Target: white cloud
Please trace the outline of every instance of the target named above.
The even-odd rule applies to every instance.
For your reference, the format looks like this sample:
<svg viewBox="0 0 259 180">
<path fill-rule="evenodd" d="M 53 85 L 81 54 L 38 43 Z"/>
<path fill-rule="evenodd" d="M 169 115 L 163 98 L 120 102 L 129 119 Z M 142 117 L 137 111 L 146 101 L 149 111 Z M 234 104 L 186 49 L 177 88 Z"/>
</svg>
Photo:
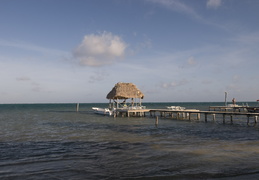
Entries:
<svg viewBox="0 0 259 180">
<path fill-rule="evenodd" d="M 88 78 L 90 78 L 89 83 L 93 83 L 103 81 L 105 78 L 106 77 L 110 75 L 105 71 L 97 71 L 99 72 L 94 72 L 94 75 L 92 75 Z"/>
<path fill-rule="evenodd" d="M 187 59 L 184 63 L 182 67 L 181 65 L 180 67 L 185 68 L 189 68 L 194 67 L 198 64 L 196 60 L 193 56 L 191 56 L 188 58 Z"/>
<path fill-rule="evenodd" d="M 189 81 L 185 79 L 184 79 L 177 81 L 168 83 L 164 83 L 162 84 L 162 88 L 166 88 L 164 89 L 175 87 L 182 86 L 188 83 Z"/>
<path fill-rule="evenodd" d="M 20 77 L 17 77 L 16 80 L 20 82 L 31 82 L 30 85 L 31 86 L 26 85 L 26 87 L 30 87 L 32 88 L 30 89 L 34 92 L 41 92 L 39 91 L 43 90 L 40 86 L 40 84 L 36 82 L 32 81 L 32 79 L 28 77 L 24 76 Z"/>
<path fill-rule="evenodd" d="M 0 46 L 14 48 L 20 49 L 26 51 L 33 52 L 37 52 L 45 55 L 60 56 L 68 56 L 69 54 L 67 52 L 50 48 L 47 48 L 43 47 L 33 44 L 27 42 L 17 41 L 9 41 L 1 39 L 0 40 Z"/>
<path fill-rule="evenodd" d="M 207 8 L 212 8 L 217 9 L 221 4 L 221 0 L 208 0 L 207 3 Z"/>
<path fill-rule="evenodd" d="M 128 54 L 133 55 L 134 55 L 146 49 L 151 49 L 153 45 L 152 46 L 152 42 L 151 39 L 145 39 L 145 40 L 139 43 L 137 43 L 134 49 L 130 49 L 128 52 Z"/>
<path fill-rule="evenodd" d="M 159 4 L 167 8 L 168 8 L 173 11 L 180 12 L 185 14 L 189 14 L 192 17 L 196 18 L 200 18 L 199 16 L 192 8 L 177 0 L 146 0 L 150 2 Z"/>
<path fill-rule="evenodd" d="M 195 19 L 197 22 L 205 24 L 219 28 L 225 30 L 229 30 L 224 26 L 221 24 L 223 23 L 216 23 L 212 21 L 206 17 L 201 16 L 198 11 L 197 11 L 193 8 L 190 6 L 189 6 L 181 1 L 177 0 L 145 0 L 148 2 L 155 3 L 163 7 L 175 12 L 181 13 L 186 15 L 190 18 Z M 208 0 L 207 5 L 208 8 L 218 8 L 221 4 L 221 0 Z"/>
<path fill-rule="evenodd" d="M 17 77 L 16 80 L 19 81 L 28 81 L 32 80 L 28 77 L 22 76 L 24 77 Z"/>
<path fill-rule="evenodd" d="M 80 65 L 91 66 L 100 66 L 105 65 L 112 64 L 121 59 L 124 57 L 126 46 L 127 46 L 119 36 L 114 35 L 111 33 L 104 32 L 101 34 L 97 35 L 93 34 L 85 36 L 81 44 L 74 50 L 73 54 L 75 58 L 79 60 Z"/>
<path fill-rule="evenodd" d="M 188 64 L 188 65 L 193 66 L 197 64 L 197 63 L 194 58 L 195 57 L 191 57 L 187 60 Z"/>
<path fill-rule="evenodd" d="M 259 43 L 259 32 L 254 32 L 252 33 L 242 34 L 238 36 L 234 39 L 231 39 L 234 41 L 245 44 L 255 44 Z"/>
</svg>

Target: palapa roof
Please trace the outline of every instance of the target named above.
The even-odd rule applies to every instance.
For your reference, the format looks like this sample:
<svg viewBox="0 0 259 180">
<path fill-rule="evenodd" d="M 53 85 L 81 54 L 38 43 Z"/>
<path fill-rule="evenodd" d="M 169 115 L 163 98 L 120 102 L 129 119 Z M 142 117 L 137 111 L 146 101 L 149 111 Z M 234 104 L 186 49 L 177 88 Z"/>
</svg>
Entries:
<svg viewBox="0 0 259 180">
<path fill-rule="evenodd" d="M 106 98 L 109 99 L 124 99 L 135 98 L 139 98 L 143 99 L 144 98 L 144 94 L 132 83 L 124 83 L 120 82 L 116 84 L 111 91 L 107 94 Z"/>
</svg>

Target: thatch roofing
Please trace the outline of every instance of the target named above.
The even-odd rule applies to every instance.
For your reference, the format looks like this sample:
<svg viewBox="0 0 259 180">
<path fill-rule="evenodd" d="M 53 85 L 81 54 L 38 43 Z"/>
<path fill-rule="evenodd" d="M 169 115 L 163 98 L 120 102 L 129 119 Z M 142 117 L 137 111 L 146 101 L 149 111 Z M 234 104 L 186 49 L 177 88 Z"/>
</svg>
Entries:
<svg viewBox="0 0 259 180">
<path fill-rule="evenodd" d="M 107 94 L 106 98 L 109 99 L 124 99 L 135 98 L 139 98 L 143 99 L 144 98 L 144 94 L 132 83 L 124 83 L 120 82 L 116 84 L 111 91 Z"/>
</svg>

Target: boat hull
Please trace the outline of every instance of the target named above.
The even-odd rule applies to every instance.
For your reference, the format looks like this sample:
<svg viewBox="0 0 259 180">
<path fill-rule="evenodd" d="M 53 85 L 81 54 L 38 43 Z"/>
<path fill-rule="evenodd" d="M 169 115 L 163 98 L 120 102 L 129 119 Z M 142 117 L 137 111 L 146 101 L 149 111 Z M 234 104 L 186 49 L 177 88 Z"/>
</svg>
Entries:
<svg viewBox="0 0 259 180">
<path fill-rule="evenodd" d="M 259 107 L 246 107 L 247 111 L 253 113 L 259 113 Z"/>
<path fill-rule="evenodd" d="M 112 111 L 107 108 L 104 108 L 92 107 L 92 109 L 94 112 L 94 113 L 98 114 L 111 116 L 113 113 Z"/>
</svg>

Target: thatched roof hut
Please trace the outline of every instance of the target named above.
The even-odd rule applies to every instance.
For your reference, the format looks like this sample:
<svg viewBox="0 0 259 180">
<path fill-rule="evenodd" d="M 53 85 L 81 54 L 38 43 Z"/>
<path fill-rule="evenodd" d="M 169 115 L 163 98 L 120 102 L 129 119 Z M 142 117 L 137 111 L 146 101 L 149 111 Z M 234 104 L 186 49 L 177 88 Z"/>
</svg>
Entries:
<svg viewBox="0 0 259 180">
<path fill-rule="evenodd" d="M 120 82 L 116 84 L 111 91 L 107 94 L 106 98 L 109 99 L 121 99 L 138 98 L 142 99 L 144 98 L 144 94 L 136 87 L 137 86 L 131 83 L 124 83 Z"/>
</svg>

